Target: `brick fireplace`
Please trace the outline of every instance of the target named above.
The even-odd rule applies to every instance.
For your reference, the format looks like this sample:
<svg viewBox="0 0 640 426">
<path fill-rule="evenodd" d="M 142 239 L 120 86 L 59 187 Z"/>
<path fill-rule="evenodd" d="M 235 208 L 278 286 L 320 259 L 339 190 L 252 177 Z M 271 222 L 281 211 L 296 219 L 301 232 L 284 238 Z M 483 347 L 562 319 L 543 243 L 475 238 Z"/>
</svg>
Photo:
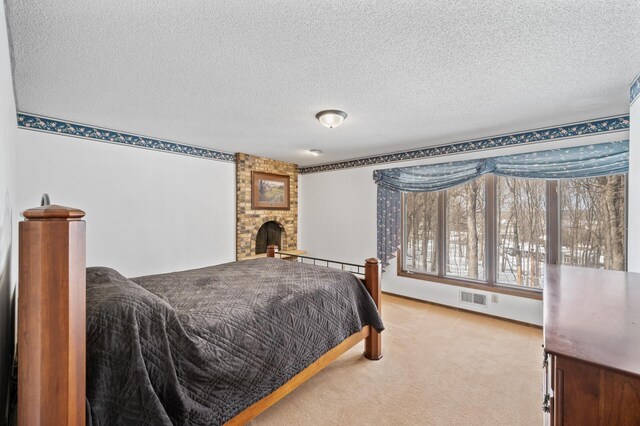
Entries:
<svg viewBox="0 0 640 426">
<path fill-rule="evenodd" d="M 298 186 L 297 165 L 241 153 L 237 153 L 236 158 L 236 257 L 239 260 L 256 255 L 256 248 L 261 251 L 265 232 L 268 239 L 276 238 L 276 226 L 280 229 L 281 250 L 297 250 L 298 210 Z M 252 171 L 271 173 L 283 175 L 289 175 L 290 183 L 289 191 L 290 201 L 290 210 L 282 210 L 252 209 L 251 194 L 251 175 Z M 261 231 L 260 242 L 257 247 L 256 243 L 261 227 L 269 222 L 273 222 L 266 226 L 270 229 Z"/>
</svg>

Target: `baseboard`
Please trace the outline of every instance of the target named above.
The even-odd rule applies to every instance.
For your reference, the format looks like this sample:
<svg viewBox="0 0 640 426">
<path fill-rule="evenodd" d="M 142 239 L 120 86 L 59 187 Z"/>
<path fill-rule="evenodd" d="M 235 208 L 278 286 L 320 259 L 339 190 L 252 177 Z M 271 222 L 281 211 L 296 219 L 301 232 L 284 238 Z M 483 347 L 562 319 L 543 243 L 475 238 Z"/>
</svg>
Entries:
<svg viewBox="0 0 640 426">
<path fill-rule="evenodd" d="M 505 321 L 538 329 L 542 330 L 542 326 L 508 318 L 501 317 L 496 315 L 470 310 L 462 308 L 439 303 L 425 300 L 403 295 L 392 293 L 386 291 L 382 291 L 383 294 L 390 296 L 432 305 L 460 311 Z"/>
</svg>

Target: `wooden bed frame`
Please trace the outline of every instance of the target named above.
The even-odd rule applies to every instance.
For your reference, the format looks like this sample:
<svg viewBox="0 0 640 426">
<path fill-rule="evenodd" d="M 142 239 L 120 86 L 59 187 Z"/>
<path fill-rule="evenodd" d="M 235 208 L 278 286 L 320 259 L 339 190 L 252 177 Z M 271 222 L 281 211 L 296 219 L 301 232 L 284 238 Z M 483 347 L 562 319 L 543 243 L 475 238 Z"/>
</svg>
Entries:
<svg viewBox="0 0 640 426">
<path fill-rule="evenodd" d="M 69 426 L 86 425 L 86 245 L 84 212 L 78 209 L 54 205 L 48 205 L 23 212 L 25 220 L 19 223 L 18 362 L 18 422 L 20 426 L 44 425 Z M 364 356 L 372 361 L 382 358 L 380 334 L 368 325 L 349 337 L 273 392 L 246 409 L 229 421 L 228 425 L 244 424 L 274 404 L 359 342 L 365 340 Z M 363 282 L 380 311 L 381 308 L 381 264 L 378 259 L 372 258 L 365 261 Z M 275 257 L 278 250 L 277 246 L 269 246 L 267 256 Z"/>
</svg>

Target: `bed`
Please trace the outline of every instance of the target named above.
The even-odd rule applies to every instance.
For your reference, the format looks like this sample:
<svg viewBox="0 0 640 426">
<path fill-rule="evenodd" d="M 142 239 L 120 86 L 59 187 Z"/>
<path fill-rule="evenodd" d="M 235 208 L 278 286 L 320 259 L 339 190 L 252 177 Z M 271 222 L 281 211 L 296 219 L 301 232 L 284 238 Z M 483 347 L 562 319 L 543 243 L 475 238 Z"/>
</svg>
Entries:
<svg viewBox="0 0 640 426">
<path fill-rule="evenodd" d="M 45 206 L 23 212 L 26 220 L 20 223 L 20 282 L 18 346 L 18 424 L 110 425 L 114 424 L 187 425 L 243 424 L 266 409 L 360 341 L 365 340 L 365 358 L 376 360 L 382 357 L 380 333 L 384 329 L 380 315 L 380 261 L 369 258 L 363 266 L 335 263 L 357 269 L 365 278 L 337 269 L 278 258 L 277 247 L 269 246 L 267 258 L 242 261 L 193 270 L 127 279 L 112 268 L 85 268 L 85 225 L 82 211 L 58 206 Z"/>
</svg>

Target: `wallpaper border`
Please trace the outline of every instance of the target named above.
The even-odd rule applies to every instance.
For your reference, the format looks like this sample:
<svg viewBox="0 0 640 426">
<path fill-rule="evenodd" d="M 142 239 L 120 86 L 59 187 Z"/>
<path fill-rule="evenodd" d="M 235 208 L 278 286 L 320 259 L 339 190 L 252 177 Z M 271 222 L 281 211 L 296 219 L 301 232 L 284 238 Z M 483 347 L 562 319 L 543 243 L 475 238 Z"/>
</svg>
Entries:
<svg viewBox="0 0 640 426">
<path fill-rule="evenodd" d="M 299 168 L 299 174 L 305 174 L 336 170 L 410 160 L 475 151 L 561 139 L 605 133 L 610 133 L 627 130 L 629 126 L 629 114 L 621 115 L 552 127 L 478 139 L 464 141 L 400 152 L 342 161 Z"/>
<path fill-rule="evenodd" d="M 195 157 L 230 162 L 235 162 L 235 154 L 161 139 L 155 138 L 88 125 L 22 112 L 17 112 L 17 119 L 18 127 L 31 130 L 93 140 L 115 144 L 159 151 Z"/>
<path fill-rule="evenodd" d="M 516 133 L 458 142 L 412 150 L 298 168 L 300 174 L 304 174 L 336 170 L 447 155 L 517 145 L 604 133 L 623 131 L 629 129 L 629 114 L 610 117 Z M 230 162 L 235 162 L 236 154 L 186 144 L 93 126 L 22 112 L 17 112 L 17 123 L 20 128 L 92 140 L 201 158 Z M 631 86 L 632 101 L 640 95 L 640 74 Z"/>
</svg>

